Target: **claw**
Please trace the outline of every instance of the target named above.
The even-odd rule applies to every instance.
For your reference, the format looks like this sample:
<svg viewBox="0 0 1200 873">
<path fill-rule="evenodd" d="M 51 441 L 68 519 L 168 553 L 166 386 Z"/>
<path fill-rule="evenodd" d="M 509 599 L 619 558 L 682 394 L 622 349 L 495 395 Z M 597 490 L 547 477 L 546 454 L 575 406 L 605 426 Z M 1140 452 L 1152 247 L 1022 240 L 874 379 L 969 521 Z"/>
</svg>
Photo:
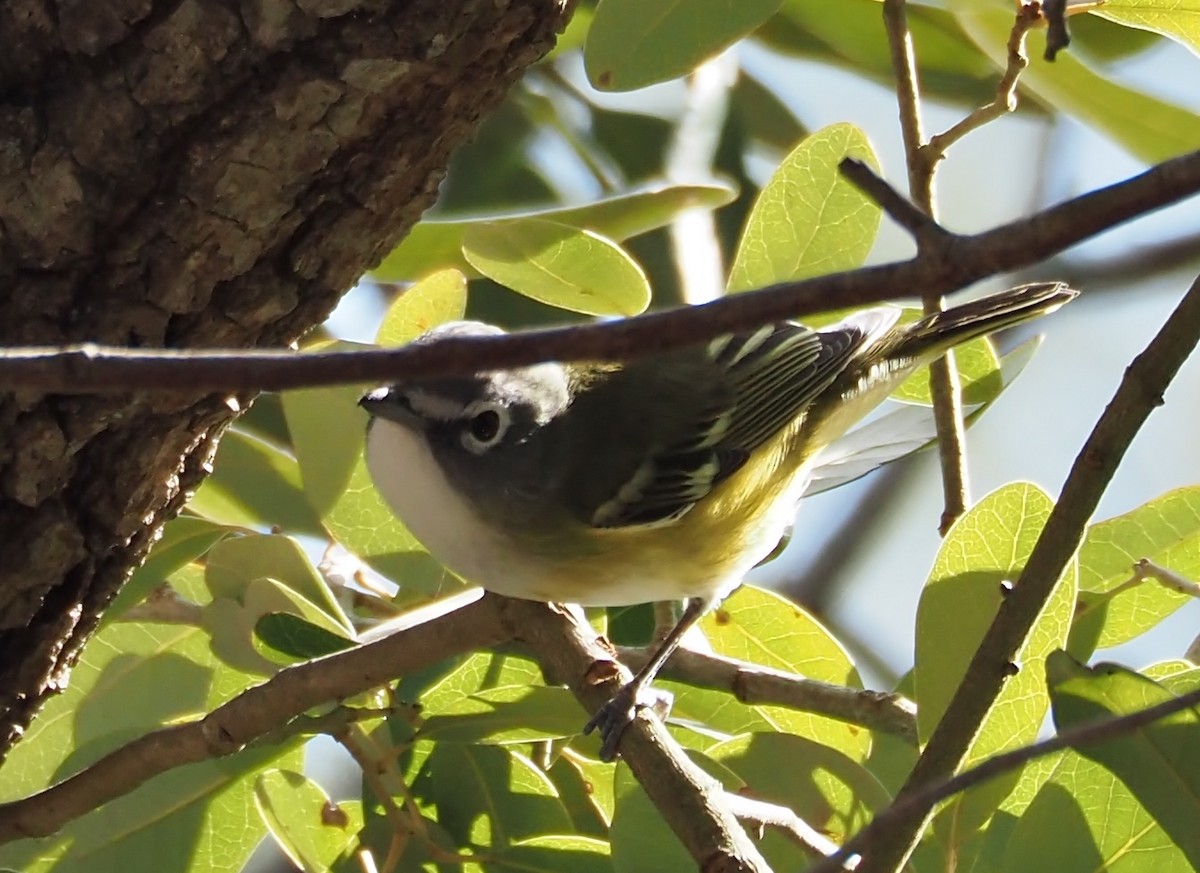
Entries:
<svg viewBox="0 0 1200 873">
<path fill-rule="evenodd" d="M 637 716 L 638 712 L 647 708 L 652 709 L 663 718 L 669 710 L 671 699 L 670 693 L 657 691 L 635 680 L 623 686 L 612 698 L 599 708 L 582 730 L 585 735 L 597 731 L 601 740 L 600 759 L 609 763 L 616 758 L 619 742 L 625 730 Z"/>
</svg>

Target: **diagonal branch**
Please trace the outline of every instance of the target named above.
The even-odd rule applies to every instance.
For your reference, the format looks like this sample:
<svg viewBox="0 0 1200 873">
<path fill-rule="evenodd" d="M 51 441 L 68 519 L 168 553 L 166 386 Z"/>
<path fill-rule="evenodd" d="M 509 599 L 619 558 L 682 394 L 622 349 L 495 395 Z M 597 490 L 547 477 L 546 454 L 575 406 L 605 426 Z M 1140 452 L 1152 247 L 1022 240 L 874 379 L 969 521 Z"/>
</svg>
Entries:
<svg viewBox="0 0 1200 873">
<path fill-rule="evenodd" d="M 1200 705 L 1200 688 L 1139 711 L 1076 726 L 1046 740 L 996 755 L 965 771 L 940 783 L 930 785 L 905 797 L 878 815 L 860 832 L 837 852 L 812 867 L 808 873 L 832 873 L 845 869 L 845 865 L 890 828 L 900 825 L 906 816 L 930 809 L 940 802 L 1008 772 L 1015 771 L 1033 761 L 1067 749 L 1072 749 L 1125 736 L 1177 712 Z"/>
<path fill-rule="evenodd" d="M 312 707 L 354 696 L 471 648 L 493 646 L 509 638 L 498 618 L 494 599 L 484 598 L 378 641 L 286 669 L 262 684 L 249 689 L 198 720 L 152 731 L 117 749 L 76 774 L 30 797 L 0 804 L 0 845 L 16 839 L 51 835 L 71 821 L 132 790 L 158 774 L 189 763 L 232 754 L 252 742 L 278 734 Z M 302 720 L 300 730 L 310 727 Z"/>
<path fill-rule="evenodd" d="M 697 766 L 671 737 L 659 719 L 642 712 L 622 735 L 621 755 L 644 790 L 703 871 L 769 871 L 769 867 L 724 800 L 726 795 L 721 783 Z M 529 645 L 550 681 L 565 681 L 586 709 L 594 711 L 611 696 L 617 682 L 628 681 L 586 622 L 550 604 L 489 596 L 484 599 L 497 602 L 502 621 L 512 637 Z"/>
<path fill-rule="evenodd" d="M 930 819 L 932 806 L 911 804 L 906 799 L 950 778 L 963 761 L 978 728 L 1000 692 L 1020 648 L 1046 602 L 1055 583 L 1078 549 L 1087 523 L 1136 433 L 1162 399 L 1173 377 L 1200 341 L 1200 278 L 1196 280 L 1158 334 L 1127 369 L 1124 378 L 1075 461 L 1058 500 L 1019 579 L 988 630 L 946 712 L 895 801 L 904 810 L 894 816 L 893 824 L 864 847 L 863 873 L 900 870 Z"/>
<path fill-rule="evenodd" d="M 432 344 L 376 351 L 327 353 L 159 351 L 77 346 L 66 348 L 13 348 L 0 352 L 0 391 L 21 388 L 72 394 L 138 391 L 195 393 L 280 390 L 338 384 L 379 384 L 393 380 L 472 373 L 484 368 L 522 366 L 545 360 L 622 360 L 678 347 L 770 321 L 905 297 L 916 287 L 942 295 L 979 280 L 1036 263 L 1133 218 L 1180 201 L 1200 192 L 1200 154 L 1200 150 L 1163 162 L 1135 177 L 1069 200 L 1025 218 L 976 235 L 951 235 L 912 259 L 773 286 L 704 304 L 602 324 L 590 324 L 504 336 L 451 339 Z"/>
</svg>

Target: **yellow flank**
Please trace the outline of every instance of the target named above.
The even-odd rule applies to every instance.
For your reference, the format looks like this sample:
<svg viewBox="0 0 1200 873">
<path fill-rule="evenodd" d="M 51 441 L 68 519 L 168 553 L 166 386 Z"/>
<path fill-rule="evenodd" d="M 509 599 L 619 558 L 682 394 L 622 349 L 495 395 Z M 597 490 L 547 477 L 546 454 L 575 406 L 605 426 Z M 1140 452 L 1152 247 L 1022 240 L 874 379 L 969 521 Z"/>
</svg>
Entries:
<svg viewBox="0 0 1200 873">
<path fill-rule="evenodd" d="M 554 544 L 551 549 L 539 548 L 538 538 L 522 536 L 514 546 L 527 554 L 526 573 L 537 565 L 539 579 L 526 579 L 519 598 L 576 602 L 585 605 L 620 605 L 725 593 L 742 581 L 743 575 L 771 553 L 792 521 L 803 484 L 800 474 L 808 453 L 796 451 L 795 444 L 803 419 L 798 419 L 757 450 L 753 459 L 725 480 L 681 518 L 669 523 L 602 529 L 570 521 L 571 537 L 561 527 L 546 539 Z M 495 579 L 504 579 L 504 568 L 496 568 Z"/>
</svg>

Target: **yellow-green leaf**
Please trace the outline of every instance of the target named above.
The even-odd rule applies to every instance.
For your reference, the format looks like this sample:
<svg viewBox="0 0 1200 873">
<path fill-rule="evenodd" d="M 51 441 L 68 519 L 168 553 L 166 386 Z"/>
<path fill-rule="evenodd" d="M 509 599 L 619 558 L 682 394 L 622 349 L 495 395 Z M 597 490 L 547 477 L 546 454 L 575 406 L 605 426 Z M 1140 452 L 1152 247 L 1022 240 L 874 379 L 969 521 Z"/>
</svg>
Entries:
<svg viewBox="0 0 1200 873">
<path fill-rule="evenodd" d="M 1195 53 L 1200 54 L 1200 0 L 1105 0 L 1104 4 L 1090 13 L 1127 26 L 1161 34 L 1182 44 Z"/>
<path fill-rule="evenodd" d="M 333 802 L 320 786 L 302 774 L 291 770 L 271 769 L 260 774 L 254 782 L 254 793 L 257 809 L 278 845 L 292 862 L 305 873 L 325 873 L 351 844 L 363 825 L 361 802 L 355 801 Z"/>
<path fill-rule="evenodd" d="M 541 219 L 475 224 L 464 235 L 463 250 L 467 259 L 480 273 L 528 297 L 558 308 L 593 315 L 636 315 L 649 305 L 651 292 L 647 279 L 638 264 L 614 242 L 596 233 Z"/>
<path fill-rule="evenodd" d="M 759 194 L 742 233 L 728 283 L 729 291 L 739 291 L 860 267 L 874 243 L 882 210 L 840 174 L 838 167 L 842 160 L 850 156 L 877 168 L 878 164 L 865 134 L 852 124 L 840 123 L 822 129 L 805 139 L 791 152 Z"/>
<path fill-rule="evenodd" d="M 1124 587 L 1132 574 L 1132 565 L 1143 557 L 1186 578 L 1200 579 L 1200 487 L 1194 486 L 1173 490 L 1121 516 L 1091 525 L 1080 551 L 1080 602 L 1072 628 L 1069 649 L 1075 657 L 1086 658 L 1097 648 L 1116 646 L 1149 630 L 1189 601 L 1189 597 L 1150 580 L 1129 588 Z"/>
<path fill-rule="evenodd" d="M 460 270 L 449 268 L 432 273 L 399 293 L 388 309 L 377 333 L 376 340 L 378 345 L 389 347 L 402 345 L 418 337 L 434 327 L 446 322 L 461 319 L 465 312 L 467 296 L 467 280 Z"/>
<path fill-rule="evenodd" d="M 585 70 L 592 85 L 602 91 L 622 91 L 631 90 L 684 75 L 706 60 L 753 31 L 777 11 L 782 0 L 676 0 L 602 0 L 597 7 L 584 49 Z"/>
<path fill-rule="evenodd" d="M 522 220 L 530 218 L 547 220 L 593 231 L 615 241 L 621 241 L 667 225 L 682 210 L 699 207 L 714 209 L 733 201 L 737 191 L 729 185 L 717 182 L 693 185 L 674 185 L 660 182 L 646 185 L 625 193 L 576 206 L 547 208 L 494 215 L 422 220 L 371 275 L 375 280 L 388 282 L 416 280 L 436 270 L 453 267 L 462 271 L 471 279 L 479 276 L 463 256 L 462 245 L 465 232 L 474 224 Z"/>
<path fill-rule="evenodd" d="M 1000 606 L 1005 584 L 1016 582 L 1054 505 L 1049 496 L 1032 484 L 1016 483 L 1004 486 L 982 499 L 948 532 L 919 603 L 916 632 L 915 688 L 918 705 L 918 728 L 922 742 L 927 742 L 960 684 L 971 659 Z M 1005 684 L 971 745 L 965 766 L 1035 738 L 1049 703 L 1042 667 L 1047 656 L 1064 644 L 1075 601 L 1077 571 L 1073 563 L 1059 580 L 1016 658 L 1018 670 Z M 954 841 L 966 838 L 995 808 L 1015 783 L 1017 773 L 1009 780 L 996 780 L 951 803 L 938 818 L 941 831 L 953 831 L 953 838 L 947 837 L 948 851 L 953 851 Z"/>
<path fill-rule="evenodd" d="M 1077 752 L 1104 766 L 1120 779 L 1169 837 L 1184 852 L 1194 869 L 1200 867 L 1200 831 L 1195 825 L 1200 815 L 1200 762 L 1195 753 L 1200 741 L 1200 718 L 1192 708 L 1174 714 L 1149 725 L 1102 742 L 1085 744 Z M 1052 695 L 1055 724 L 1059 731 L 1105 718 L 1132 713 L 1167 701 L 1175 695 L 1154 681 L 1116 664 L 1099 664 L 1092 668 L 1081 665 L 1060 651 L 1047 664 L 1047 677 Z"/>
</svg>

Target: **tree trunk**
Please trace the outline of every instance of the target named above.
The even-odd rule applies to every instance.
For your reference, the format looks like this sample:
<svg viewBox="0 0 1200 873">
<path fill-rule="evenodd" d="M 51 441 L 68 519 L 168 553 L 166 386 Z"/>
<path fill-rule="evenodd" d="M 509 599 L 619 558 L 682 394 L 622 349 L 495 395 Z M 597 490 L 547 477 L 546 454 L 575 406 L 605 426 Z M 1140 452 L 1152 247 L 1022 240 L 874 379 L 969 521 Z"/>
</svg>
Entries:
<svg viewBox="0 0 1200 873">
<path fill-rule="evenodd" d="M 0 7 L 0 344 L 91 342 L 136 346 L 280 346 L 291 342 L 324 319 L 340 295 L 396 243 L 432 202 L 452 148 L 464 140 L 528 65 L 549 50 L 568 13 L 555 0 L 10 0 Z M 220 433 L 249 399 L 181 392 L 175 395 L 69 396 L 20 392 L 0 397 L 0 734 L 1 760 L 48 694 L 60 688 L 101 612 L 156 536 L 203 477 Z"/>
</svg>

